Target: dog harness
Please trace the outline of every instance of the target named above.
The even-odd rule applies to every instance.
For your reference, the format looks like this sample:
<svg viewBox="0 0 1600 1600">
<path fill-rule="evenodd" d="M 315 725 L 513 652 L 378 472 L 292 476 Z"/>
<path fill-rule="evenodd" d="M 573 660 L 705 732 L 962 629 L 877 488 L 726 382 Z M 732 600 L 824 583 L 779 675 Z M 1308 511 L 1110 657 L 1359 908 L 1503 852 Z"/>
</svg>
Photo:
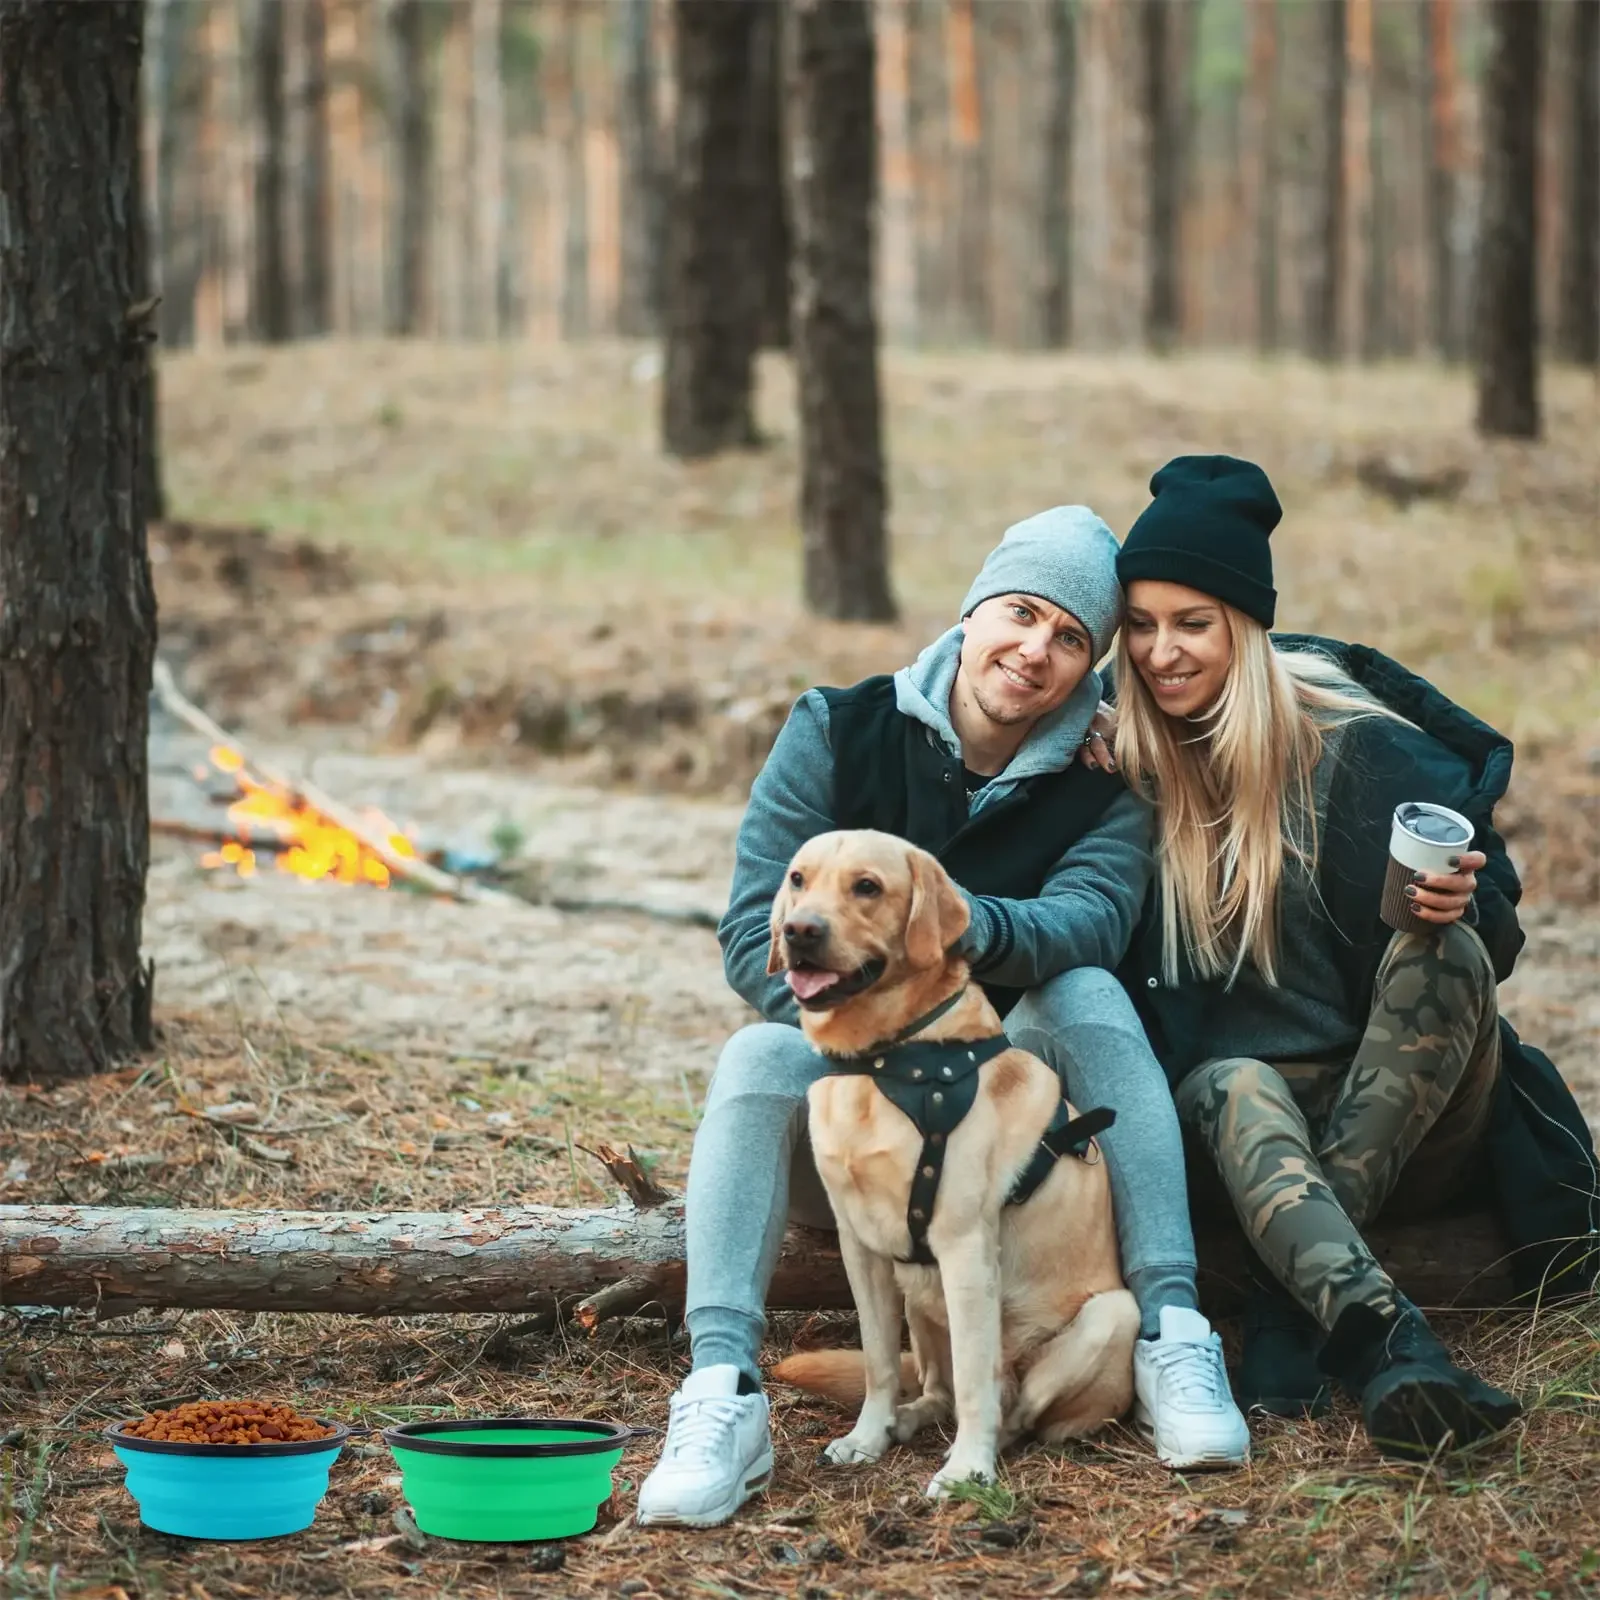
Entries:
<svg viewBox="0 0 1600 1600">
<path fill-rule="evenodd" d="M 869 1076 L 881 1092 L 911 1121 L 924 1140 L 909 1195 L 907 1222 L 912 1248 L 901 1264 L 938 1265 L 926 1238 L 941 1178 L 947 1140 L 975 1103 L 980 1067 L 1014 1045 L 1003 1033 L 976 1040 L 917 1041 L 913 1036 L 948 1012 L 961 999 L 964 988 L 874 1050 L 857 1056 L 824 1058 L 828 1074 Z M 1021 1204 L 1032 1196 L 1062 1156 L 1084 1159 L 1094 1136 L 1114 1124 L 1115 1110 L 1101 1106 L 1073 1118 L 1064 1095 L 1039 1145 L 1007 1196 L 1006 1205 Z"/>
</svg>

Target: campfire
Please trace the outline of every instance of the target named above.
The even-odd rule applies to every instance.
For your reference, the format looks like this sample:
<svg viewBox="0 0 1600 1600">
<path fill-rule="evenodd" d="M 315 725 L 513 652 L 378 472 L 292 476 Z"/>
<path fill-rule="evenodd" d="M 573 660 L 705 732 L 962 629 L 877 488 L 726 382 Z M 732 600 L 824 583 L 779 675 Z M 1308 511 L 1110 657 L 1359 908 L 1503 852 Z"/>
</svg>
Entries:
<svg viewBox="0 0 1600 1600">
<path fill-rule="evenodd" d="M 234 780 L 224 827 L 153 816 L 150 830 L 218 845 L 202 857 L 203 866 L 249 878 L 257 873 L 262 855 L 271 854 L 279 870 L 310 880 L 388 887 L 397 877 L 427 891 L 462 902 L 500 898 L 494 890 L 442 869 L 420 853 L 412 835 L 375 808 L 353 809 L 315 786 L 309 779 L 292 777 L 247 753 L 244 744 L 182 694 L 166 661 L 158 657 L 152 669 L 152 688 L 165 711 L 210 741 L 209 762 L 192 769 L 196 782 L 207 783 L 219 772 Z"/>
<path fill-rule="evenodd" d="M 271 853 L 278 869 L 309 880 L 388 887 L 394 876 L 377 843 L 392 857 L 417 860 L 415 841 L 375 807 L 360 812 L 360 833 L 334 820 L 308 798 L 303 789 L 260 779 L 249 771 L 244 754 L 231 746 L 217 743 L 208 753 L 212 768 L 232 778 L 239 794 L 226 811 L 239 836 L 202 855 L 201 864 L 209 869 L 230 869 L 243 878 L 256 874 L 261 853 Z M 211 769 L 196 767 L 197 780 L 211 777 Z"/>
</svg>

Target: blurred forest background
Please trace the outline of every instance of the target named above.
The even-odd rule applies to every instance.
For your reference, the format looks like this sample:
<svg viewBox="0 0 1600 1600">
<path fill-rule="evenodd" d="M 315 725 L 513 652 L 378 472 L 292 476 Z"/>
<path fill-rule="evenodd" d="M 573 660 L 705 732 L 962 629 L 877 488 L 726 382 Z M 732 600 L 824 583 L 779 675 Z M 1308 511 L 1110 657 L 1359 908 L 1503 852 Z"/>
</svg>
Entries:
<svg viewBox="0 0 1600 1600">
<path fill-rule="evenodd" d="M 1514 736 L 1522 756 L 1513 804 L 1565 820 L 1527 836 L 1530 879 L 1583 901 L 1600 892 L 1600 673 L 1600 0 L 881 0 L 816 9 L 862 30 L 841 43 L 859 77 L 785 76 L 783 4 L 756 0 L 150 0 L 143 74 L 144 159 L 170 525 L 152 541 L 165 650 L 208 706 L 249 726 L 333 726 L 391 743 L 555 761 L 580 780 L 741 796 L 798 688 L 896 666 L 945 625 L 952 600 L 1005 524 L 1046 504 L 1082 499 L 1123 530 L 1144 505 L 1149 474 L 1172 453 L 1224 449 L 1264 462 L 1289 512 L 1275 540 L 1284 623 L 1379 644 Z M 812 227 L 842 238 L 831 291 L 818 290 L 818 248 L 797 238 L 797 132 L 810 104 L 838 136 L 833 189 L 858 168 L 861 184 Z M 862 357 L 806 419 L 808 344 L 794 322 L 820 302 Z M 816 458 L 853 447 L 830 553 L 804 513 Z M 846 422 L 827 426 L 844 394 L 863 397 Z"/>
<path fill-rule="evenodd" d="M 874 0 L 880 176 L 878 279 L 882 329 L 892 342 L 1040 348 L 1238 347 L 1366 358 L 1468 355 L 1483 198 L 1488 7 L 1477 0 Z M 314 336 L 408 334 L 447 338 L 641 336 L 657 330 L 676 93 L 670 6 L 649 0 L 151 0 L 145 68 L 146 155 L 164 348 Z M 1584 0 L 1552 0 L 1544 9 L 1537 165 L 1540 322 L 1548 351 L 1584 364 L 1597 357 L 1595 7 Z M 745 86 L 765 343 L 788 342 L 787 252 L 777 6 L 759 5 Z"/>
</svg>

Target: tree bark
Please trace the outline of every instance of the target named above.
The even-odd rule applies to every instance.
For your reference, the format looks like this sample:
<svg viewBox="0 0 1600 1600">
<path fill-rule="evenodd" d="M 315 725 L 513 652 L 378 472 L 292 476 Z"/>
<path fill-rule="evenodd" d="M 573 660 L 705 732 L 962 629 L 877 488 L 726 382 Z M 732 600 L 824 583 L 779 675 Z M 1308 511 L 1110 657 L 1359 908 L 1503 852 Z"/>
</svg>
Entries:
<svg viewBox="0 0 1600 1600">
<path fill-rule="evenodd" d="M 1146 345 L 1161 354 L 1172 350 L 1179 330 L 1179 115 L 1182 99 L 1179 87 L 1172 80 L 1172 0 L 1142 0 L 1139 16 L 1145 137 L 1145 166 L 1147 213 L 1146 285 L 1144 327 Z"/>
<path fill-rule="evenodd" d="M 391 1314 L 520 1311 L 603 1292 L 623 1280 L 633 1280 L 630 1304 L 655 1300 L 670 1312 L 682 1308 L 685 1238 L 682 1200 L 674 1198 L 644 1211 L 626 1203 L 599 1209 L 520 1207 L 445 1213 L 339 1213 L 0 1206 L 0 1305 L 96 1306 L 106 1316 L 149 1307 Z M 1375 1252 L 1410 1297 L 1426 1306 L 1503 1304 L 1513 1293 L 1506 1245 L 1496 1222 L 1482 1214 L 1436 1222 L 1374 1225 L 1367 1233 Z M 847 1279 L 831 1233 L 790 1226 L 766 1302 L 771 1310 L 842 1309 L 852 1305 Z M 1232 1219 L 1197 1226 L 1202 1296 L 1214 1312 L 1236 1308 L 1246 1280 L 1246 1245 Z"/>
<path fill-rule="evenodd" d="M 746 122 L 748 72 L 755 19 L 754 6 L 717 0 L 674 0 L 674 44 L 677 105 L 667 240 L 664 318 L 666 350 L 662 397 L 662 445 L 667 453 L 688 460 L 757 444 L 753 389 L 759 298 L 749 226 L 753 203 Z"/>
<path fill-rule="evenodd" d="M 621 248 L 618 329 L 625 337 L 643 337 L 656 333 L 660 318 L 663 223 L 661 141 L 655 98 L 656 69 L 650 0 L 621 0 L 622 68 L 618 97 L 618 131 L 621 172 L 620 176 Z"/>
<path fill-rule="evenodd" d="M 896 613 L 889 583 L 886 533 L 887 487 L 882 448 L 874 264 L 876 148 L 874 43 L 866 0 L 791 0 L 786 27 L 786 74 L 790 112 L 792 217 L 794 229 L 794 332 L 800 420 L 801 502 L 805 601 L 819 615 L 840 620 L 889 621 Z"/>
<path fill-rule="evenodd" d="M 1591 366 L 1600 363 L 1600 0 L 1575 0 L 1567 59 L 1568 79 L 1566 96 L 1563 174 L 1565 226 L 1561 264 L 1556 348 L 1569 361 Z"/>
<path fill-rule="evenodd" d="M 153 349 L 159 336 L 158 281 L 152 235 L 157 224 L 153 216 L 157 198 L 147 180 L 148 165 L 144 158 L 144 142 L 148 127 L 145 106 L 145 74 L 142 67 L 136 78 L 136 112 L 139 140 L 136 148 L 137 200 L 132 219 L 134 278 L 137 289 L 136 304 L 142 308 L 130 322 L 130 337 L 142 345 L 145 358 L 138 378 L 141 451 L 139 481 L 141 523 L 165 518 L 166 510 L 159 428 L 158 368 Z"/>
<path fill-rule="evenodd" d="M 301 134 L 297 175 L 300 259 L 297 330 L 302 337 L 326 334 L 332 325 L 333 237 L 329 175 L 331 146 L 329 116 L 327 64 L 327 21 L 324 0 L 301 0 L 299 8 L 300 38 L 299 111 Z"/>
<path fill-rule="evenodd" d="M 286 342 L 292 335 L 284 230 L 285 116 L 284 84 L 285 8 L 280 0 L 259 0 L 254 9 L 249 69 L 255 138 L 251 293 L 253 329 L 257 337 L 269 343 Z"/>
<path fill-rule="evenodd" d="M 1071 266 L 1072 262 L 1072 222 L 1071 181 L 1073 150 L 1072 132 L 1076 95 L 1076 16 L 1068 0 L 1045 0 L 1045 27 L 1049 50 L 1046 70 L 1040 242 L 1041 264 L 1039 323 L 1042 344 L 1047 348 L 1064 348 L 1072 338 Z"/>
<path fill-rule="evenodd" d="M 1252 0 L 1250 15 L 1250 58 L 1249 101 L 1245 129 L 1245 159 L 1250 195 L 1246 213 L 1253 226 L 1255 325 L 1256 348 L 1265 355 L 1276 351 L 1280 342 L 1279 301 L 1279 138 L 1280 32 L 1277 0 Z"/>
<path fill-rule="evenodd" d="M 752 242 L 759 293 L 758 338 L 760 348 L 788 350 L 792 343 L 790 266 L 792 247 L 787 191 L 783 97 L 782 46 L 784 0 L 759 0 L 752 41 L 748 93 L 752 199 Z"/>
<path fill-rule="evenodd" d="M 1459 151 L 1454 23 L 1455 0 L 1428 0 L 1418 11 L 1426 104 L 1424 116 L 1425 191 L 1429 310 L 1432 347 L 1446 360 L 1459 360 L 1462 353 L 1459 277 L 1454 239 Z"/>
<path fill-rule="evenodd" d="M 391 132 L 395 195 L 391 204 L 393 287 L 389 330 L 396 335 L 424 335 L 431 291 L 430 244 L 432 157 L 432 127 L 428 81 L 428 32 L 423 0 L 393 0 L 389 16 L 391 39 Z"/>
<path fill-rule="evenodd" d="M 1346 162 L 1344 153 L 1347 57 L 1346 0 L 1319 0 L 1319 19 L 1322 35 L 1321 169 L 1317 197 L 1317 244 L 1309 286 L 1306 316 L 1306 344 L 1311 355 L 1325 361 L 1337 360 L 1341 351 L 1340 315 L 1345 269 Z"/>
<path fill-rule="evenodd" d="M 1489 0 L 1490 39 L 1483 94 L 1484 171 L 1478 269 L 1477 428 L 1484 434 L 1535 439 L 1541 433 L 1537 338 L 1537 154 L 1542 88 L 1543 0 Z"/>
<path fill-rule="evenodd" d="M 62 6 L 0 0 L 0 323 L 0 815 L 0 1079 L 21 1082 L 87 1075 L 150 1043 L 150 976 L 138 956 L 148 857 L 147 735 L 156 608 L 146 548 L 146 384 L 150 307 L 141 282 L 138 232 L 141 198 L 139 87 L 143 8 L 133 2 Z"/>
</svg>

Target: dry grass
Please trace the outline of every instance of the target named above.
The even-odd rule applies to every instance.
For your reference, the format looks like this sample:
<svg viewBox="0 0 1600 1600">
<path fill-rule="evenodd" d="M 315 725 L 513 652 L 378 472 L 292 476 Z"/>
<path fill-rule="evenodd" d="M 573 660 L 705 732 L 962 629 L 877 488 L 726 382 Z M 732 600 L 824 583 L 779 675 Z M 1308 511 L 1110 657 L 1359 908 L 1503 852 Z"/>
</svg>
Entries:
<svg viewBox="0 0 1600 1600">
<path fill-rule="evenodd" d="M 1007 523 L 1054 501 L 1085 500 L 1123 530 L 1146 502 L 1150 471 L 1179 450 L 1223 450 L 1254 456 L 1269 468 L 1288 512 L 1275 538 L 1283 624 L 1373 643 L 1400 657 L 1519 742 L 1519 781 L 1506 815 L 1536 885 L 1584 903 L 1600 895 L 1600 695 L 1600 396 L 1588 375 L 1559 369 L 1547 378 L 1548 442 L 1486 444 L 1472 436 L 1469 377 L 1421 365 L 1342 370 L 1214 356 L 1175 358 L 891 353 L 886 374 L 895 578 L 905 620 L 881 629 L 819 625 L 799 609 L 793 402 L 785 363 L 762 367 L 761 415 L 772 447 L 686 467 L 658 455 L 650 352 L 635 346 L 449 346 L 374 343 L 179 355 L 163 369 L 167 463 L 174 505 L 185 517 L 270 525 L 281 537 L 310 539 L 306 562 L 206 541 L 157 541 L 163 625 L 193 688 L 221 713 L 263 726 L 323 718 L 386 740 L 573 765 L 582 779 L 741 795 L 798 688 L 897 667 L 946 623 L 976 564 Z M 1459 497 L 1399 508 L 1361 486 L 1356 468 L 1371 455 L 1465 474 Z M 317 551 L 337 544 L 351 556 L 331 569 Z"/>
<path fill-rule="evenodd" d="M 880 1596 L 1171 1594 L 1274 1597 L 1286 1594 L 1581 1595 L 1600 1565 L 1595 1388 L 1600 1375 L 1600 1315 L 1592 1308 L 1543 1316 L 1440 1320 L 1482 1369 L 1531 1400 L 1530 1415 L 1509 1437 L 1467 1460 L 1422 1470 L 1386 1465 L 1371 1454 L 1349 1409 L 1319 1424 L 1258 1423 L 1256 1460 L 1246 1473 L 1175 1478 L 1124 1430 L 1061 1452 L 1027 1451 L 1007 1461 L 1003 1486 L 970 1502 L 931 1508 L 919 1495 L 938 1458 L 933 1438 L 861 1474 L 820 1466 L 817 1451 L 844 1423 L 821 1405 L 777 1394 L 778 1478 L 731 1528 L 703 1534 L 645 1533 L 629 1524 L 630 1487 L 651 1458 L 648 1443 L 625 1459 L 617 1495 L 596 1535 L 558 1547 L 469 1547 L 406 1535 L 393 1458 L 374 1440 L 347 1449 L 311 1531 L 261 1546 L 199 1545 L 141 1529 L 98 1428 L 162 1400 L 193 1396 L 271 1397 L 348 1420 L 377 1424 L 447 1414 L 580 1414 L 659 1426 L 684 1365 L 683 1343 L 649 1321 L 496 1339 L 515 1319 L 462 1316 L 376 1320 L 334 1316 L 144 1313 L 96 1324 L 86 1315 L 0 1315 L 0 1506 L 10 1595 L 146 1596 L 619 1594 L 695 1595 Z M 133 1205 L 435 1208 L 500 1198 L 573 1203 L 610 1197 L 575 1144 L 627 1140 L 653 1155 L 669 1184 L 682 1183 L 693 1119 L 690 1107 L 608 1082 L 524 1080 L 514 1059 L 391 1059 L 286 1031 L 243 1032 L 219 1018 L 167 1017 L 157 1058 L 89 1083 L 2 1091 L 0 1168 L 32 1167 L 28 1198 Z M 185 1111 L 247 1098 L 278 1131 L 258 1139 L 295 1154 L 292 1166 L 265 1159 Z M 772 1346 L 852 1341 L 850 1317 L 777 1318 Z M 161 1156 L 165 1166 L 128 1166 L 133 1155 Z"/>
</svg>

